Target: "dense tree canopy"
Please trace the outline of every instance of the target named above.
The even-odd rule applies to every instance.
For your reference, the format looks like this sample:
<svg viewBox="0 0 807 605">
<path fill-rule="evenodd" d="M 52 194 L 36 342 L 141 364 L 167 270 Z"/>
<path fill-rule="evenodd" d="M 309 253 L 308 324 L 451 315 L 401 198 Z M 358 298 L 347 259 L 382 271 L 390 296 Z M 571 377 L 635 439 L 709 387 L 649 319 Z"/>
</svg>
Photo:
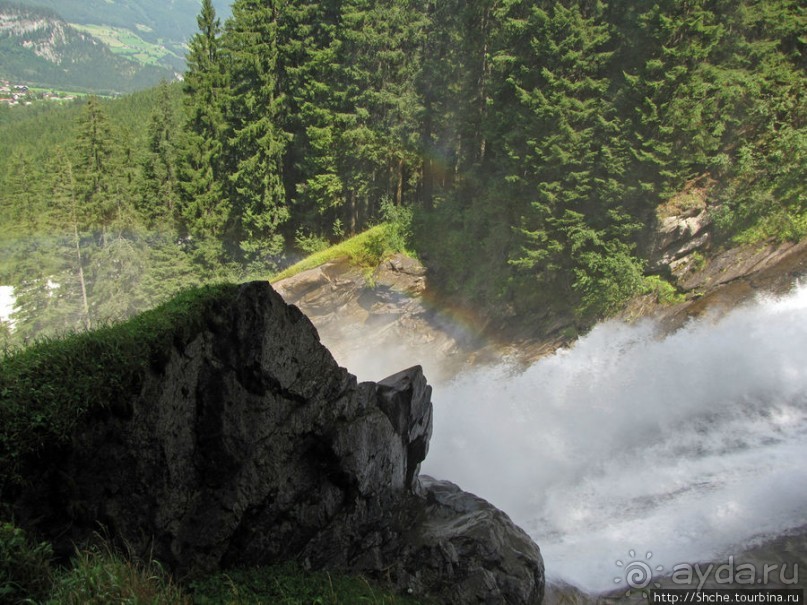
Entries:
<svg viewBox="0 0 807 605">
<path fill-rule="evenodd" d="M 284 264 L 292 247 L 311 249 L 403 211 L 414 213 L 414 243 L 446 295 L 502 312 L 573 306 L 581 320 L 609 314 L 644 287 L 647 269 L 641 244 L 660 205 L 693 182 L 709 183 L 709 205 L 721 242 L 802 237 L 807 230 L 805 191 L 805 12 L 797 0 L 661 0 L 652 4 L 589 0 L 234 0 L 232 16 L 222 26 L 210 0 L 203 0 L 198 33 L 190 40 L 185 81 L 113 102 L 91 99 L 55 112 L 28 108 L 2 114 L 0 173 L 4 258 L 2 280 L 19 286 L 21 322 L 27 309 L 48 308 L 69 317 L 72 327 L 115 318 L 191 283 L 220 276 L 265 275 Z"/>
</svg>

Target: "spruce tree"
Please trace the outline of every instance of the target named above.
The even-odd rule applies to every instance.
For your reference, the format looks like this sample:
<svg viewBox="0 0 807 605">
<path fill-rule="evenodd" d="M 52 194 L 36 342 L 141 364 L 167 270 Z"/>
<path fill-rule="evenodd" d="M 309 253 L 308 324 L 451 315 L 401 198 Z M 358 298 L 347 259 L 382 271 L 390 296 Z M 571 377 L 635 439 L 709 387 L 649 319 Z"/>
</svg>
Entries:
<svg viewBox="0 0 807 605">
<path fill-rule="evenodd" d="M 64 152 L 58 152 L 54 164 L 53 207 L 54 217 L 54 225 L 59 224 L 67 231 L 66 236 L 72 240 L 72 262 L 68 263 L 72 268 L 81 298 L 81 323 L 85 329 L 90 329 L 92 322 L 89 305 L 87 280 L 85 276 L 85 267 L 87 259 L 86 243 L 83 239 L 87 228 L 84 210 L 80 204 L 72 163 Z M 62 292 L 68 289 L 72 279 L 61 285 Z"/>
<path fill-rule="evenodd" d="M 17 152 L 12 155 L 8 164 L 8 172 L 6 176 L 6 185 L 2 192 L 4 200 L 4 209 L 9 213 L 5 216 L 13 221 L 14 231 L 21 234 L 28 234 L 35 233 L 41 225 L 40 212 L 44 195 L 42 185 L 45 180 L 44 175 L 37 171 L 36 164 L 27 153 Z"/>
<path fill-rule="evenodd" d="M 282 126 L 292 136 L 286 151 L 286 191 L 290 194 L 295 228 L 316 234 L 331 235 L 333 224 L 340 216 L 344 199 L 344 183 L 338 169 L 339 158 L 347 151 L 339 147 L 340 115 L 343 105 L 343 65 L 339 65 L 340 33 L 340 2 L 333 0 L 286 3 L 279 31 L 279 70 L 286 81 L 286 108 Z"/>
<path fill-rule="evenodd" d="M 147 133 L 147 151 L 142 163 L 142 184 L 139 207 L 140 214 L 150 226 L 159 224 L 173 226 L 179 217 L 179 188 L 177 162 L 177 144 L 175 140 L 177 132 L 176 119 L 167 84 L 164 80 L 160 85 L 157 105 L 151 115 Z"/>
<path fill-rule="evenodd" d="M 282 128 L 285 106 L 285 92 L 279 77 L 278 28 L 284 1 L 237 0 L 233 5 L 233 15 L 226 27 L 223 48 L 228 66 L 228 93 L 224 101 L 224 164 L 227 175 L 226 194 L 232 204 L 233 233 L 244 261 L 257 269 L 272 267 L 283 251 L 284 241 L 278 228 L 290 218 L 284 182 L 284 159 L 289 136 Z"/>
<path fill-rule="evenodd" d="M 419 159 L 421 102 L 418 92 L 418 79 L 426 30 L 425 2 L 417 0 L 384 0 L 374 3 L 356 1 L 343 4 L 343 21 L 345 25 L 342 59 L 345 68 L 345 95 L 347 102 L 345 109 L 344 148 L 353 150 L 349 157 L 343 158 L 343 169 L 347 176 L 350 203 L 360 221 L 377 216 L 381 200 L 386 198 L 398 205 L 411 202 L 415 197 L 421 164 Z"/>
<path fill-rule="evenodd" d="M 76 164 L 74 170 L 80 206 L 89 223 L 102 232 L 102 244 L 107 241 L 107 229 L 119 214 L 121 200 L 114 198 L 112 184 L 115 162 L 114 154 L 115 150 L 112 131 L 107 114 L 97 97 L 90 96 L 79 119 L 76 141 Z"/>
<path fill-rule="evenodd" d="M 199 254 L 201 265 L 214 266 L 222 262 L 227 242 L 234 237 L 231 227 L 231 206 L 226 194 L 228 184 L 222 151 L 225 147 L 224 132 L 224 102 L 225 76 L 220 50 L 221 28 L 211 1 L 203 0 L 202 10 L 197 19 L 199 30 L 190 41 L 183 87 L 186 120 L 183 125 L 180 143 L 178 175 L 180 197 L 179 208 L 179 220 L 182 233 L 190 236 Z"/>
<path fill-rule="evenodd" d="M 519 130 L 511 122 L 506 144 L 509 172 L 504 179 L 520 185 L 516 196 L 528 204 L 519 209 L 521 249 L 511 263 L 556 291 L 577 295 L 582 313 L 600 314 L 611 310 L 641 286 L 642 264 L 632 256 L 630 239 L 631 221 L 622 204 L 625 196 L 622 180 L 625 165 L 624 148 L 620 139 L 621 125 L 609 95 L 610 29 L 597 5 L 553 3 L 545 9 L 531 6 L 510 16 L 510 26 L 515 36 L 507 62 L 510 67 L 507 81 L 519 106 L 518 119 L 524 121 Z"/>
</svg>

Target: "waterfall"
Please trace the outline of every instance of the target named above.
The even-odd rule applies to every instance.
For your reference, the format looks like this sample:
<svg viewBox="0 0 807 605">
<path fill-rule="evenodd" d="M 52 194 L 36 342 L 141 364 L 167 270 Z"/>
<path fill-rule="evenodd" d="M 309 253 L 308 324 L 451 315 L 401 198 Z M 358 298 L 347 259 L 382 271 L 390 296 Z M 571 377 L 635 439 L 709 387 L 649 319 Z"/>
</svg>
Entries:
<svg viewBox="0 0 807 605">
<path fill-rule="evenodd" d="M 718 319 L 703 318 L 665 336 L 652 321 L 632 325 L 604 322 L 570 348 L 541 360 L 522 372 L 506 364 L 471 369 L 434 388 L 435 430 L 422 472 L 453 481 L 502 508 L 537 541 L 544 555 L 548 576 L 593 592 L 609 590 L 624 572 L 618 565 L 633 552 L 667 572 L 677 563 L 714 560 L 737 549 L 807 524 L 807 317 L 807 287 L 801 286 L 783 298 L 761 298 Z"/>
<path fill-rule="evenodd" d="M 12 324 L 11 315 L 13 313 L 15 301 L 14 290 L 14 286 L 0 286 L 0 321 Z"/>
</svg>

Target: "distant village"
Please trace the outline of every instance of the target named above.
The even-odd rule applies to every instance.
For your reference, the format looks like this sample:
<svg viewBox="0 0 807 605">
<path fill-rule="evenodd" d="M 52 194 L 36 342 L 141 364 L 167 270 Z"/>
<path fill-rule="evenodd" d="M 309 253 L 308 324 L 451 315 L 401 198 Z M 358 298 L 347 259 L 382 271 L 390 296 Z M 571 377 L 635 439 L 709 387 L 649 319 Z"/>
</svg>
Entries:
<svg viewBox="0 0 807 605">
<path fill-rule="evenodd" d="M 0 104 L 4 104 L 11 107 L 21 105 L 31 105 L 36 101 L 42 100 L 47 101 L 58 101 L 62 102 L 75 100 L 76 96 L 71 94 L 52 91 L 34 91 L 24 84 L 17 84 L 13 83 L 8 80 L 0 80 Z"/>
</svg>

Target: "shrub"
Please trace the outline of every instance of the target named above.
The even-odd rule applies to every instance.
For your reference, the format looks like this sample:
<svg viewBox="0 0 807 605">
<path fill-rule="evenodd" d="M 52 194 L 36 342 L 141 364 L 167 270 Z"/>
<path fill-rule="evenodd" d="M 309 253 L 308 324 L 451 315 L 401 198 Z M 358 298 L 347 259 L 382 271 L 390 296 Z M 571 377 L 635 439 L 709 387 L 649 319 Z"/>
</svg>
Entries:
<svg viewBox="0 0 807 605">
<path fill-rule="evenodd" d="M 0 603 L 21 603 L 30 600 L 42 600 L 50 590 L 52 580 L 50 564 L 53 554 L 51 546 L 45 542 L 35 544 L 30 541 L 23 530 L 5 521 L 0 527 Z"/>
<path fill-rule="evenodd" d="M 664 279 L 657 275 L 652 275 L 644 278 L 644 282 L 643 293 L 655 295 L 657 302 L 666 305 L 676 304 L 684 301 L 686 297 L 677 291 L 673 285 Z"/>
<path fill-rule="evenodd" d="M 67 605 L 106 605 L 113 603 L 124 605 L 176 605 L 189 604 L 190 601 L 156 562 L 142 563 L 133 562 L 107 549 L 95 547 L 78 552 L 73 561 L 73 567 L 57 577 L 49 602 Z"/>
<path fill-rule="evenodd" d="M 627 249 L 623 248 L 608 253 L 588 252 L 581 254 L 574 270 L 575 279 L 573 286 L 580 297 L 580 302 L 576 310 L 580 316 L 595 318 L 607 316 L 617 312 L 629 298 L 641 292 L 644 282 L 642 261 L 634 256 Z"/>
<path fill-rule="evenodd" d="M 431 602 L 394 595 L 360 577 L 350 576 L 322 571 L 313 572 L 304 570 L 297 563 L 289 562 L 271 566 L 248 569 L 239 569 L 221 572 L 192 583 L 193 600 L 196 605 L 217 605 L 223 603 L 235 605 L 255 605 L 269 603 L 288 605 L 352 605 L 356 604 L 379 605 L 412 605 Z"/>
<path fill-rule="evenodd" d="M 319 252 L 328 248 L 330 244 L 326 238 L 318 236 L 314 234 L 306 234 L 302 229 L 298 229 L 295 235 L 295 244 L 300 250 L 308 254 L 311 254 Z"/>
<path fill-rule="evenodd" d="M 386 235 L 386 247 L 393 252 L 406 252 L 412 247 L 413 231 L 413 212 L 411 207 L 401 206 L 396 206 L 392 201 L 387 198 L 381 202 L 381 213 L 388 227 Z"/>
</svg>

